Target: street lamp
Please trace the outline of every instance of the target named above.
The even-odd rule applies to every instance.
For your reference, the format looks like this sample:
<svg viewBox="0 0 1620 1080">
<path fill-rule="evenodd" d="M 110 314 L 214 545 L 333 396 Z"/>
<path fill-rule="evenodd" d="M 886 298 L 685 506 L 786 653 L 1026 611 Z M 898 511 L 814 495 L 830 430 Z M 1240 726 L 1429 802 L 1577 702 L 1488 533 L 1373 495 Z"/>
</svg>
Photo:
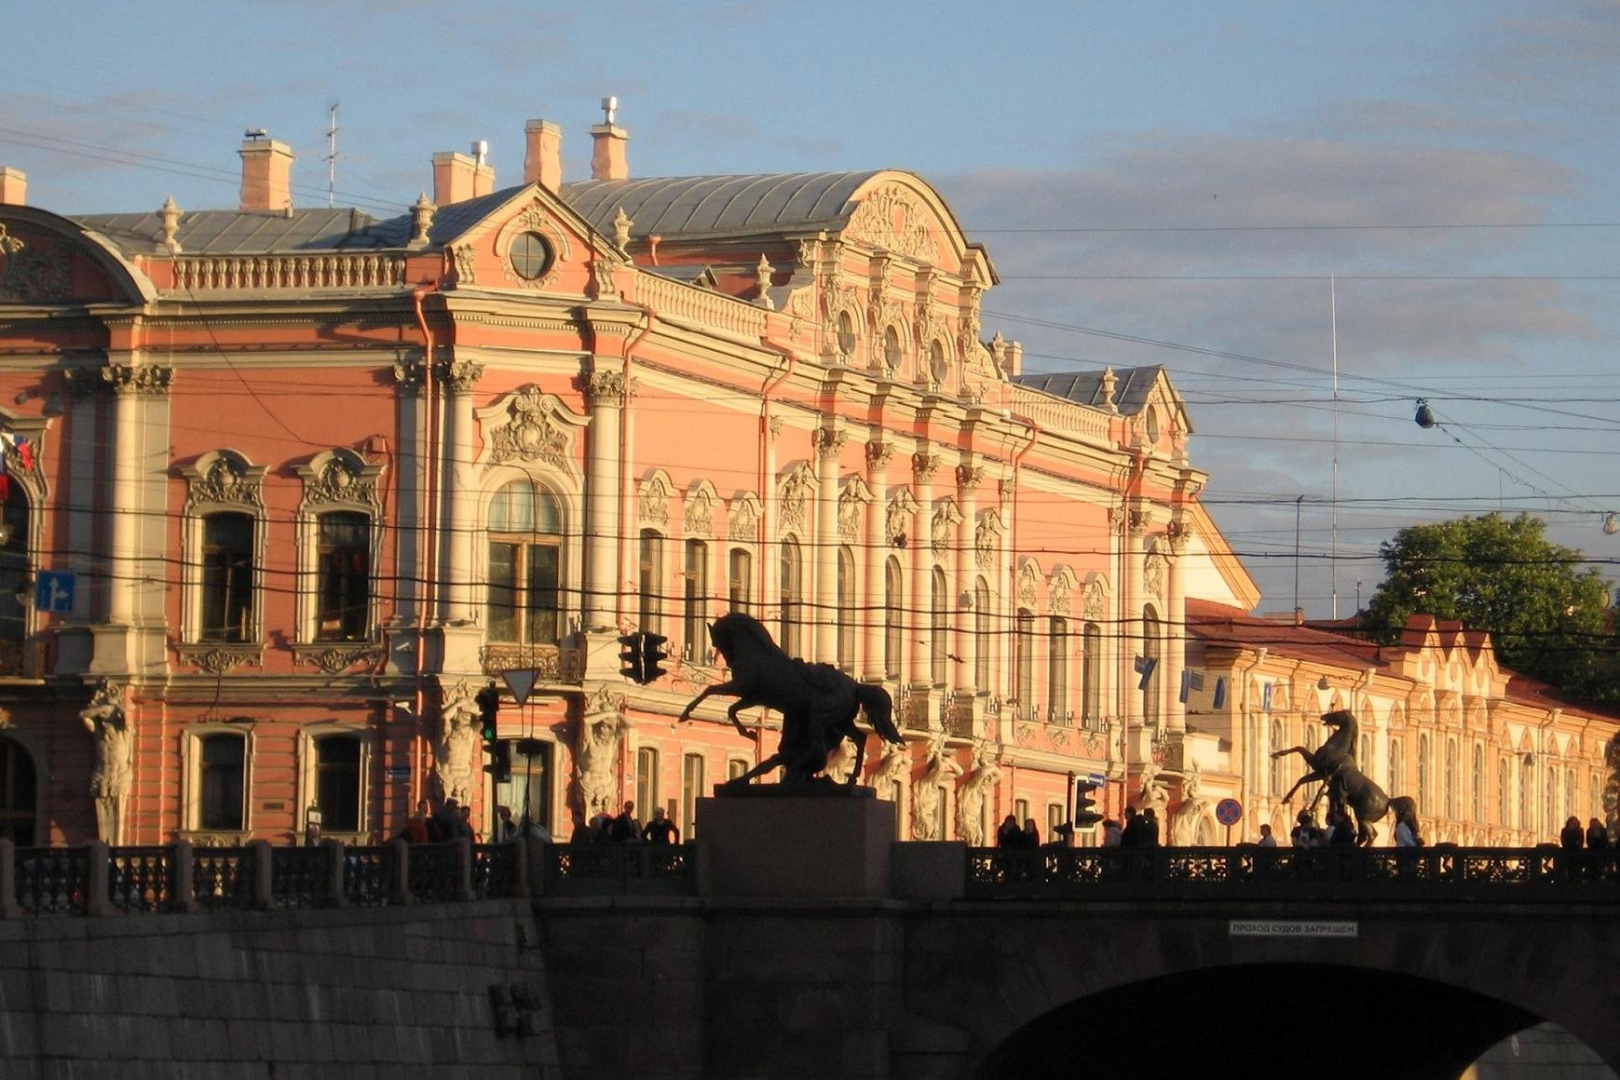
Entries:
<svg viewBox="0 0 1620 1080">
<path fill-rule="evenodd" d="M 1426 430 L 1435 427 L 1437 423 L 1434 413 L 1426 401 L 1420 398 L 1416 402 L 1417 408 L 1413 421 L 1420 427 Z"/>
</svg>

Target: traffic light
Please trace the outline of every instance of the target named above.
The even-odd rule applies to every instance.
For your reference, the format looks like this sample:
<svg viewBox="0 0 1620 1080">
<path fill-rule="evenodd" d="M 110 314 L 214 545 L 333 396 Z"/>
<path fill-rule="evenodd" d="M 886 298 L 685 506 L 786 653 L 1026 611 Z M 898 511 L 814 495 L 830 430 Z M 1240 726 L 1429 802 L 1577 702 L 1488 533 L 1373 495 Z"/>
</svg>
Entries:
<svg viewBox="0 0 1620 1080">
<path fill-rule="evenodd" d="M 1088 779 L 1077 782 L 1075 808 L 1073 822 L 1076 827 L 1084 827 L 1094 825 L 1102 820 L 1103 815 L 1095 809 L 1095 800 L 1091 794 L 1102 786 Z"/>
<path fill-rule="evenodd" d="M 500 701 L 500 691 L 492 684 L 487 685 L 473 697 L 479 709 L 481 721 L 481 734 L 486 743 L 493 744 L 497 738 L 497 720 Z"/>
<path fill-rule="evenodd" d="M 642 637 L 642 633 L 631 633 L 620 636 L 618 640 L 621 646 L 621 676 L 639 684 L 646 682 L 644 675 L 645 670 Z"/>
<path fill-rule="evenodd" d="M 667 637 L 655 633 L 647 632 L 642 634 L 642 665 L 640 682 L 649 683 L 663 677 L 667 672 L 659 665 L 668 658 L 668 652 L 664 647 L 668 641 Z"/>
<path fill-rule="evenodd" d="M 498 741 L 491 744 L 490 748 L 492 757 L 489 769 L 496 783 L 510 783 L 512 775 L 512 748 L 510 743 L 505 741 Z"/>
</svg>

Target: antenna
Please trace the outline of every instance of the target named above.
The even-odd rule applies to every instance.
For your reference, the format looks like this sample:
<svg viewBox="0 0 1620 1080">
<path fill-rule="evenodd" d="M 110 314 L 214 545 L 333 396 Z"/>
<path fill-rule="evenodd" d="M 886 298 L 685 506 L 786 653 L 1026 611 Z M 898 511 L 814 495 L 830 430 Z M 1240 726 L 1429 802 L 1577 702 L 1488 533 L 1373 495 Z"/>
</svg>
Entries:
<svg viewBox="0 0 1620 1080">
<path fill-rule="evenodd" d="M 334 207 L 336 167 L 338 157 L 337 138 L 339 130 L 337 121 L 339 102 L 335 100 L 329 104 L 329 127 L 327 132 L 328 152 L 324 160 L 328 163 L 328 208 Z"/>
<path fill-rule="evenodd" d="M 1339 390 L 1336 305 L 1336 274 L 1330 274 L 1330 307 L 1332 374 L 1332 492 L 1330 530 L 1330 576 L 1331 616 L 1335 621 L 1338 617 L 1337 572 L 1337 502 L 1339 478 L 1339 449 L 1338 436 L 1340 395 Z"/>
</svg>

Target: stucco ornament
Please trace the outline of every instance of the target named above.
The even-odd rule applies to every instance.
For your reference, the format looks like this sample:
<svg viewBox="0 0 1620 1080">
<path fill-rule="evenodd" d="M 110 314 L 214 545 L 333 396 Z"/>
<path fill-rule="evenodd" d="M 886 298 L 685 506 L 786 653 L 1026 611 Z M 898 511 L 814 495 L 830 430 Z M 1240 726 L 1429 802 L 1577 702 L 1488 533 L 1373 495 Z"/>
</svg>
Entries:
<svg viewBox="0 0 1620 1080">
<path fill-rule="evenodd" d="M 1195 766 L 1184 778 L 1182 786 L 1182 801 L 1171 821 L 1169 831 L 1170 843 L 1175 846 L 1193 846 L 1197 840 L 1199 823 L 1209 814 L 1211 801 L 1201 794 L 1201 771 Z"/>
<path fill-rule="evenodd" d="M 641 523 L 667 529 L 669 522 L 669 510 L 670 488 L 661 472 L 649 478 L 642 484 L 638 500 L 639 519 Z"/>
<path fill-rule="evenodd" d="M 931 521 L 931 546 L 935 552 L 944 552 L 950 549 L 955 536 L 956 526 L 964 519 L 954 499 L 946 497 L 937 501 L 936 508 Z"/>
<path fill-rule="evenodd" d="M 631 725 L 620 709 L 624 698 L 603 692 L 592 699 L 580 723 L 574 746 L 575 769 L 580 798 L 580 825 L 586 824 L 598 814 L 612 814 L 618 811 L 618 789 L 614 774 L 619 744 Z"/>
<path fill-rule="evenodd" d="M 909 777 L 912 763 L 909 748 L 902 744 L 892 748 L 883 758 L 873 778 L 872 785 L 878 798 L 890 801 L 899 801 L 904 786 Z"/>
<path fill-rule="evenodd" d="M 807 464 L 802 463 L 787 474 L 780 486 L 779 509 L 779 525 L 784 530 L 804 530 L 807 526 L 807 507 L 815 488 L 815 475 Z"/>
<path fill-rule="evenodd" d="M 937 246 L 926 224 L 933 214 L 910 193 L 897 186 L 871 192 L 865 197 L 852 215 L 844 231 L 846 236 L 898 254 L 929 263 L 938 263 Z"/>
<path fill-rule="evenodd" d="M 9 235 L 4 225 L 0 225 L 0 299 L 23 302 L 62 300 L 72 295 L 72 285 L 69 264 L 62 252 L 44 248 L 31 248 L 19 237 Z"/>
<path fill-rule="evenodd" d="M 480 713 L 473 691 L 464 679 L 455 683 L 445 696 L 441 709 L 442 728 L 435 755 L 435 773 L 443 800 L 453 799 L 462 805 L 469 805 L 481 740 L 478 724 Z"/>
<path fill-rule="evenodd" d="M 1005 532 L 999 511 L 991 509 L 980 514 L 975 527 L 975 545 L 976 567 L 981 570 L 993 570 L 997 564 L 1001 538 Z"/>
<path fill-rule="evenodd" d="M 917 509 L 917 504 L 908 487 L 902 488 L 888 500 L 885 513 L 886 538 L 891 547 L 903 547 L 911 521 Z"/>
<path fill-rule="evenodd" d="M 760 507 L 757 497 L 750 494 L 733 500 L 730 505 L 730 512 L 728 524 L 728 538 L 738 541 L 755 541 L 758 536 L 758 525 L 760 517 Z"/>
<path fill-rule="evenodd" d="M 912 831 L 914 839 L 923 841 L 943 839 L 940 818 L 941 802 L 946 790 L 954 786 L 955 781 L 962 773 L 962 767 L 950 755 L 945 745 L 945 732 L 939 732 L 930 741 L 927 762 L 923 771 L 913 784 L 912 801 Z"/>
<path fill-rule="evenodd" d="M 124 686 L 103 678 L 89 703 L 79 714 L 82 722 L 95 739 L 95 757 L 91 774 L 90 791 L 95 803 L 98 838 L 108 844 L 120 843 L 123 805 L 131 787 L 132 773 L 132 742 L 124 706 Z"/>
<path fill-rule="evenodd" d="M 686 496 L 683 517 L 683 528 L 687 535 L 697 537 L 713 537 L 714 510 L 718 500 L 710 485 L 704 483 Z"/>
<path fill-rule="evenodd" d="M 970 847 L 985 847 L 986 837 L 984 810 L 987 800 L 1000 778 L 1000 773 L 994 762 L 990 744 L 984 741 L 975 748 L 972 768 L 965 777 L 958 794 L 956 820 L 958 837 Z"/>
<path fill-rule="evenodd" d="M 1165 577 L 1167 565 L 1167 561 L 1164 555 L 1157 551 L 1149 553 L 1144 560 L 1143 573 L 1143 581 L 1145 590 L 1153 596 L 1162 599 L 1164 595 Z"/>
<path fill-rule="evenodd" d="M 545 396 L 537 387 L 531 385 L 517 392 L 506 406 L 508 421 L 490 431 L 490 465 L 496 465 L 516 460 L 528 463 L 541 462 L 565 469 L 569 457 L 570 441 L 568 433 L 555 423 Z"/>
<path fill-rule="evenodd" d="M 846 483 L 839 497 L 838 514 L 838 531 L 841 538 L 848 540 L 857 539 L 864 506 L 873 499 L 871 489 L 858 477 L 851 477 Z"/>
</svg>

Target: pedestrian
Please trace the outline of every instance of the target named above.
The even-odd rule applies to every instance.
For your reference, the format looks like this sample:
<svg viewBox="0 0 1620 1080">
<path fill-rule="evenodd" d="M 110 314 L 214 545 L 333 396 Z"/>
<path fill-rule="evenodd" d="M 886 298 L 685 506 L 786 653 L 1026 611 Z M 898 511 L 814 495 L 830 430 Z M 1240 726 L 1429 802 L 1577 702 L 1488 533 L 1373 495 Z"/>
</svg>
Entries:
<svg viewBox="0 0 1620 1080">
<path fill-rule="evenodd" d="M 1272 828 L 1267 822 L 1260 825 L 1260 838 L 1257 846 L 1275 848 L 1277 845 Z"/>
<path fill-rule="evenodd" d="M 1583 848 L 1585 840 L 1585 833 L 1577 817 L 1571 815 L 1567 820 L 1560 834 L 1560 845 L 1564 850 L 1578 851 Z"/>
<path fill-rule="evenodd" d="M 1112 819 L 1106 819 L 1102 824 L 1102 838 L 1101 847 L 1120 847 L 1122 843 L 1122 830 L 1120 824 Z"/>
<path fill-rule="evenodd" d="M 620 814 L 612 820 L 609 831 L 609 839 L 616 843 L 630 843 L 640 840 L 640 824 L 634 814 L 634 801 L 626 801 Z"/>
<path fill-rule="evenodd" d="M 454 798 L 447 798 L 439 810 L 428 822 L 429 839 L 433 843 L 445 843 L 454 839 L 459 833 L 460 809 L 458 801 Z"/>
<path fill-rule="evenodd" d="M 1414 848 L 1422 846 L 1422 841 L 1409 814 L 1402 811 L 1397 813 L 1394 835 L 1394 843 L 1397 848 Z"/>
<path fill-rule="evenodd" d="M 1027 818 L 1024 823 L 1021 847 L 1026 850 L 1038 850 L 1041 844 L 1039 831 L 1034 818 Z"/>
<path fill-rule="evenodd" d="M 1321 846 L 1325 838 L 1313 819 L 1309 810 L 1302 810 L 1297 814 L 1296 825 L 1290 834 L 1291 846 L 1298 848 L 1308 848 Z"/>
<path fill-rule="evenodd" d="M 496 843 L 505 843 L 514 839 L 517 835 L 517 825 L 513 818 L 509 807 L 499 804 L 496 808 L 496 818 L 492 831 L 492 840 Z"/>
<path fill-rule="evenodd" d="M 1357 830 L 1346 812 L 1342 810 L 1330 811 L 1326 842 L 1326 846 L 1335 847 L 1355 847 L 1358 839 Z"/>
<path fill-rule="evenodd" d="M 1125 812 L 1125 821 L 1121 836 L 1121 846 L 1127 848 L 1146 847 L 1146 822 L 1136 807 L 1127 805 Z"/>
<path fill-rule="evenodd" d="M 642 830 L 640 836 L 643 841 L 654 844 L 667 845 L 679 843 L 679 830 L 669 817 L 663 807 L 654 807 L 652 818 Z"/>
<path fill-rule="evenodd" d="M 471 804 L 461 806 L 455 834 L 455 838 L 459 839 L 464 838 L 477 845 L 480 839 L 471 822 Z"/>
<path fill-rule="evenodd" d="M 406 821 L 399 837 L 409 843 L 426 843 L 430 841 L 430 836 L 428 828 L 429 814 L 429 801 L 424 798 L 418 802 L 416 810 Z"/>
<path fill-rule="evenodd" d="M 1607 831 L 1598 818 L 1592 816 L 1586 834 L 1586 847 L 1592 851 L 1606 850 L 1609 846 Z"/>
<path fill-rule="evenodd" d="M 1141 811 L 1144 824 L 1144 841 L 1143 846 L 1150 847 L 1158 847 L 1160 843 L 1160 832 L 1155 809 L 1150 806 Z"/>
<path fill-rule="evenodd" d="M 996 838 L 996 846 L 1002 848 L 1017 848 L 1021 841 L 1021 829 L 1015 814 L 1008 814 L 997 829 Z"/>
</svg>

